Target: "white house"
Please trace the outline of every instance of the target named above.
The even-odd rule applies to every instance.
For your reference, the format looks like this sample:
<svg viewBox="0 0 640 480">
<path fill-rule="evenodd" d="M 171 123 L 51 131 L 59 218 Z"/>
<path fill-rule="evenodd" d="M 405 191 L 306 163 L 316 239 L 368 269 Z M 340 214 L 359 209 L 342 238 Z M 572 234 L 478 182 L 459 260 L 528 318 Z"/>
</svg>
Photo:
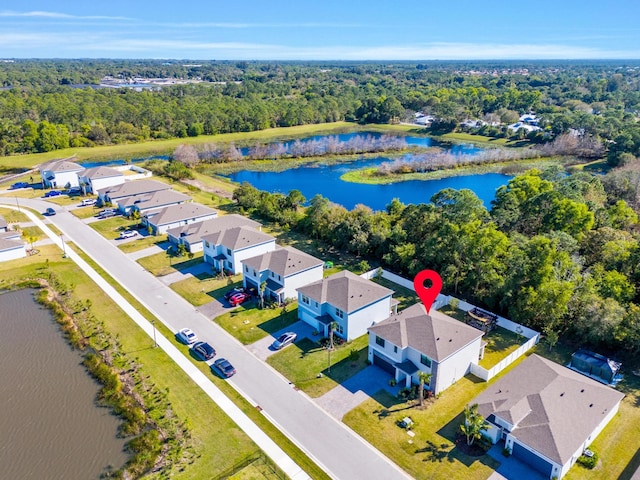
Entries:
<svg viewBox="0 0 640 480">
<path fill-rule="evenodd" d="M 125 182 L 125 176 L 121 171 L 105 166 L 99 166 L 97 167 L 89 168 L 78 174 L 80 185 L 86 185 L 86 193 L 94 193 L 101 189 L 121 184 Z"/>
<path fill-rule="evenodd" d="M 297 298 L 297 289 L 308 284 L 322 279 L 324 262 L 293 247 L 283 247 L 242 261 L 243 267 L 243 285 L 248 288 L 252 287 L 259 289 L 262 282 L 266 283 L 264 296 L 280 303 L 286 299 Z"/>
<path fill-rule="evenodd" d="M 98 196 L 100 202 L 105 203 L 111 203 L 115 205 L 120 201 L 122 201 L 127 197 L 138 196 L 164 190 L 170 190 L 171 186 L 160 181 L 143 179 L 144 180 L 129 181 L 121 184 L 99 189 L 95 192 Z"/>
<path fill-rule="evenodd" d="M 191 197 L 185 194 L 172 190 L 161 190 L 152 192 L 120 198 L 115 202 L 119 211 L 126 215 L 133 211 L 138 211 L 140 215 L 144 215 L 156 210 L 166 207 L 180 204 L 191 201 Z"/>
<path fill-rule="evenodd" d="M 513 456 L 525 462 L 548 478 L 562 478 L 576 461 L 616 414 L 624 394 L 567 368 L 534 354 L 489 387 L 470 403 L 478 405 L 478 411 L 492 426 L 484 433 L 494 443 L 503 440 Z"/>
<path fill-rule="evenodd" d="M 369 344 L 368 353 L 370 361 L 393 375 L 397 382 L 404 380 L 407 387 L 414 383 L 419 383 L 418 372 L 431 373 L 429 388 L 436 395 L 470 372 L 471 363 L 477 364 L 483 352 L 482 339 L 483 332 L 433 309 L 428 314 L 420 302 L 369 328 Z"/>
<path fill-rule="evenodd" d="M 41 165 L 39 170 L 41 175 L 44 188 L 60 188 L 75 187 L 79 186 L 79 174 L 86 169 L 73 161 L 76 157 L 68 157 L 70 158 L 54 160 Z"/>
<path fill-rule="evenodd" d="M 242 270 L 242 262 L 247 259 L 275 250 L 276 246 L 275 238 L 252 227 L 242 225 L 223 229 L 202 236 L 204 256 L 204 261 L 213 265 L 217 271 L 228 271 L 238 275 Z"/>
<path fill-rule="evenodd" d="M 342 271 L 316 282 L 311 283 L 297 289 L 298 295 L 298 318 L 327 336 L 329 323 L 335 322 L 335 333 L 348 341 L 366 334 L 368 327 L 388 318 L 397 303 L 392 299 L 393 291 L 389 289 L 347 271 Z"/>
<path fill-rule="evenodd" d="M 217 217 L 217 211 L 203 205 L 196 203 L 181 203 L 183 204 L 174 205 L 151 211 L 141 217 L 141 222 L 145 227 L 150 227 L 155 235 L 164 233 L 169 229 L 211 219 Z"/>
<path fill-rule="evenodd" d="M 171 229 L 167 231 L 169 242 L 175 245 L 183 244 L 189 252 L 195 253 L 203 250 L 203 237 L 209 234 L 236 227 L 245 226 L 261 232 L 261 224 L 257 222 L 240 215 L 234 214 L 217 216 L 216 218 L 197 223 Z M 258 252 L 248 256 L 253 256 L 264 252 Z"/>
<path fill-rule="evenodd" d="M 20 232 L 9 230 L 8 224 L 2 216 L 0 216 L 0 261 L 7 261 L 19 258 L 22 258 L 26 256 L 26 246 L 20 239 Z"/>
</svg>

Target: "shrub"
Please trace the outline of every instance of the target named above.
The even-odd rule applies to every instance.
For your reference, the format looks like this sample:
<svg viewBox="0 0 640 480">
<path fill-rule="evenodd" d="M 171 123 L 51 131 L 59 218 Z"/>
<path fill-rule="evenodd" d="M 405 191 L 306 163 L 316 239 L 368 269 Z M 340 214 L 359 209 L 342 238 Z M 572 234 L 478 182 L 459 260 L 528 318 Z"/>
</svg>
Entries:
<svg viewBox="0 0 640 480">
<path fill-rule="evenodd" d="M 505 447 L 502 451 L 503 456 L 508 457 L 512 454 L 512 452 L 510 448 Z"/>
<path fill-rule="evenodd" d="M 589 457 L 589 456 L 584 455 L 584 454 L 577 458 L 577 463 L 584 467 L 588 469 L 592 469 L 597 465 L 598 461 L 598 457 L 597 453 L 593 452 L 593 455 Z"/>
</svg>

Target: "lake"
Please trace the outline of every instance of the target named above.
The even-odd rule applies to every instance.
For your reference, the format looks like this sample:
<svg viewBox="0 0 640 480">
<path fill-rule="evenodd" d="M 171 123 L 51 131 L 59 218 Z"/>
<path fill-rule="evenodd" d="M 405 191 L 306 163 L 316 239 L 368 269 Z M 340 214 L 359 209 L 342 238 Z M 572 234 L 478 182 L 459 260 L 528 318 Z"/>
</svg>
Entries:
<svg viewBox="0 0 640 480">
<path fill-rule="evenodd" d="M 50 312 L 35 302 L 32 289 L 0 293 L 0 386 L 0 404 L 2 408 L 0 415 L 0 477 L 8 479 L 24 479 L 31 478 L 77 480 L 97 479 L 107 466 L 121 467 L 128 458 L 123 449 L 126 440 L 116 437 L 120 421 L 105 408 L 98 407 L 95 402 L 99 387 L 81 364 L 82 359 L 80 353 L 71 349 Z"/>
</svg>

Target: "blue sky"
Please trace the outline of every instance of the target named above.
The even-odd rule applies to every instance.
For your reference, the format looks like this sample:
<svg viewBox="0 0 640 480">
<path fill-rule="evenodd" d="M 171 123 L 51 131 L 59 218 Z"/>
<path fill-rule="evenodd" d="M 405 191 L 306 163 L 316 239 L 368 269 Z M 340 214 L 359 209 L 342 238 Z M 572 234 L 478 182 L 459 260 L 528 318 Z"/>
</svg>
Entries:
<svg viewBox="0 0 640 480">
<path fill-rule="evenodd" d="M 0 58 L 120 58 L 304 60 L 561 59 L 640 59 L 640 0 L 568 0 L 454 1 L 306 0 L 188 0 L 167 2 L 142 0 L 58 1 L 25 0 L 0 4 Z M 6 10 L 2 4 L 14 7 Z"/>
</svg>

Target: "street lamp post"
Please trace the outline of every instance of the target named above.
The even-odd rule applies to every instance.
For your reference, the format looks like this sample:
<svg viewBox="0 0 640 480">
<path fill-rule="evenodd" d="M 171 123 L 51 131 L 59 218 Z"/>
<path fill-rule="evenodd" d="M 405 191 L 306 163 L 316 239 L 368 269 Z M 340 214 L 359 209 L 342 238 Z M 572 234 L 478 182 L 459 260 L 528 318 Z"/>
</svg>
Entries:
<svg viewBox="0 0 640 480">
<path fill-rule="evenodd" d="M 65 244 L 63 237 L 63 235 L 61 232 L 60 237 L 61 241 L 63 250 L 63 258 L 65 258 L 67 257 L 66 253 L 66 249 Z"/>
<path fill-rule="evenodd" d="M 18 201 L 18 197 L 16 196 L 15 195 L 16 203 L 19 213 L 21 211 L 20 208 L 20 206 Z"/>
<path fill-rule="evenodd" d="M 150 323 L 152 323 L 153 331 L 154 344 L 154 348 L 155 348 L 159 345 L 157 345 L 156 334 L 155 323 L 155 319 Z"/>
</svg>

